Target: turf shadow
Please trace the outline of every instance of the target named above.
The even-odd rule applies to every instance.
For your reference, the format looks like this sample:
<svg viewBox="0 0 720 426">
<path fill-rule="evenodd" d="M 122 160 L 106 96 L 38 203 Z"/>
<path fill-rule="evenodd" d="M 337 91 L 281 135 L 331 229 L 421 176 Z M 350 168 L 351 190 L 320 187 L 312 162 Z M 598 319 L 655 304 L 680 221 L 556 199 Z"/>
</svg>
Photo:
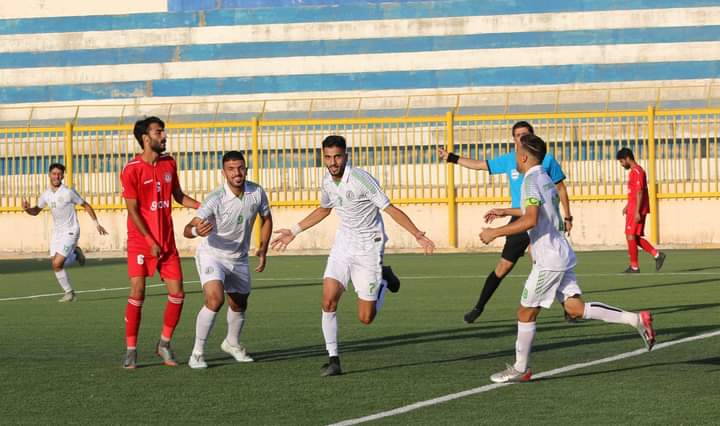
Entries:
<svg viewBox="0 0 720 426">
<path fill-rule="evenodd" d="M 699 359 L 683 361 L 662 363 L 655 363 L 645 364 L 637 366 L 618 368 L 605 369 L 601 371 L 586 372 L 571 374 L 565 374 L 557 376 L 545 377 L 538 379 L 533 379 L 533 382 L 548 381 L 571 378 L 593 376 L 631 371 L 648 368 L 664 367 L 669 366 L 676 366 L 684 364 L 699 365 L 704 366 L 708 365 L 715 366 L 720 366 L 720 357 L 710 357 L 712 358 Z M 717 369 L 709 370 L 708 373 L 715 372 L 720 372 L 720 368 Z"/>
<path fill-rule="evenodd" d="M 642 286 L 623 287 L 607 289 L 586 291 L 583 292 L 583 295 L 587 294 L 606 293 L 638 290 L 652 288 L 657 288 L 677 286 L 694 285 L 712 283 L 716 283 L 720 284 L 720 273 L 717 278 L 675 282 L 659 284 L 654 284 Z"/>
<path fill-rule="evenodd" d="M 341 342 L 339 351 L 343 354 L 370 351 L 400 346 L 415 345 L 438 342 L 450 342 L 471 339 L 481 341 L 481 339 L 490 339 L 515 334 L 517 325 L 515 319 L 502 319 L 504 320 L 484 321 L 482 327 L 467 327 L 419 332 L 352 341 Z M 261 352 L 255 352 L 251 355 L 259 362 L 271 362 L 314 357 L 325 357 L 327 353 L 322 345 L 309 345 L 306 346 Z M 562 321 L 545 322 L 544 326 L 554 328 L 569 328 L 575 326 Z"/>
<path fill-rule="evenodd" d="M 371 373 L 382 370 L 427 365 L 442 364 L 454 362 L 479 361 L 501 357 L 508 357 L 507 362 L 511 362 L 515 352 L 514 348 L 510 348 L 491 352 L 458 357 L 389 365 L 364 369 L 348 371 L 343 374 L 354 374 Z M 639 349 L 641 344 L 640 339 L 636 332 L 626 328 L 626 333 L 600 337 L 590 336 L 586 336 L 565 341 L 534 345 L 532 350 L 533 354 L 541 353 L 547 351 L 570 348 L 582 345 L 598 344 L 620 342 L 627 340 L 637 340 Z M 675 339 L 693 336 L 703 332 L 713 331 L 718 328 L 715 326 L 699 326 L 695 327 L 680 327 L 662 330 L 664 335 L 672 334 Z"/>
</svg>

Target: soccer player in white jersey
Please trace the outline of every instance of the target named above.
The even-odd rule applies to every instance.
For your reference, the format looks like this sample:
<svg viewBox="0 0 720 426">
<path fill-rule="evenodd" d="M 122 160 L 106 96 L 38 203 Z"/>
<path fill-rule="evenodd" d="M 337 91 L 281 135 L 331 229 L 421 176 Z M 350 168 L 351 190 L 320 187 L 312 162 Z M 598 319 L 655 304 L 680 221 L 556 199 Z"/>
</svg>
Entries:
<svg viewBox="0 0 720 426">
<path fill-rule="evenodd" d="M 491 380 L 496 383 L 526 381 L 531 379 L 532 374 L 529 364 L 529 358 L 535 334 L 537 316 L 542 308 L 550 308 L 554 299 L 564 303 L 564 310 L 571 318 L 596 319 L 611 323 L 626 324 L 638 330 L 648 350 L 655 344 L 655 333 L 652 326 L 652 315 L 648 310 L 637 313 L 624 311 L 618 308 L 595 302 L 584 303 L 574 270 L 577 258 L 562 232 L 562 221 L 559 211 L 559 196 L 554 184 L 541 165 L 547 151 L 546 143 L 534 134 L 521 137 L 521 147 L 516 150 L 517 170 L 525 174 L 521 198 L 521 209 L 493 209 L 484 216 L 488 223 L 498 217 L 515 216 L 520 219 L 498 228 L 485 228 L 479 236 L 486 245 L 496 238 L 528 231 L 533 249 L 533 266 L 524 288 L 517 313 L 518 327 L 515 364 L 491 376 Z"/>
<path fill-rule="evenodd" d="M 59 302 L 71 302 L 76 300 L 76 296 L 65 268 L 77 260 L 81 265 L 85 265 L 85 257 L 81 249 L 77 245 L 80 233 L 80 229 L 75 209 L 75 205 L 81 205 L 93 220 L 100 235 L 107 235 L 107 231 L 99 223 L 92 206 L 88 203 L 72 188 L 67 187 L 63 183 L 65 168 L 62 164 L 54 163 L 49 166 L 50 187 L 40 195 L 36 206 L 30 207 L 29 200 L 22 199 L 22 207 L 26 213 L 36 217 L 46 206 L 50 208 L 53 219 L 53 233 L 50 248 L 51 264 L 58 282 L 65 293 Z"/>
<path fill-rule="evenodd" d="M 432 254 L 435 244 L 418 229 L 407 215 L 392 204 L 375 179 L 366 171 L 349 166 L 346 142 L 342 136 L 331 135 L 322 142 L 323 161 L 328 170 L 322 181 L 320 207 L 289 229 L 281 229 L 275 232 L 280 235 L 272 241 L 271 246 L 277 250 L 284 250 L 299 233 L 315 225 L 327 217 L 334 207 L 340 219 L 340 224 L 327 263 L 323 278 L 322 315 L 322 330 L 330 361 L 322 367 L 321 376 L 331 376 L 342 374 L 338 353 L 338 323 L 336 313 L 338 303 L 350 280 L 357 294 L 358 319 L 365 324 L 371 324 L 382 305 L 387 289 L 395 293 L 399 288 L 399 281 L 390 268 L 382 266 L 384 249 L 387 239 L 381 214 L 381 209 L 407 231 L 413 235 L 426 254 Z"/>
<path fill-rule="evenodd" d="M 253 362 L 239 338 L 245 322 L 245 314 L 251 289 L 251 281 L 248 258 L 252 229 L 258 213 L 261 221 L 261 241 L 256 253 L 260 261 L 254 271 L 262 273 L 265 268 L 268 245 L 272 232 L 272 219 L 267 196 L 263 189 L 255 183 L 246 180 L 247 169 L 243 155 L 237 151 L 229 151 L 222 158 L 222 172 L 227 182 L 208 196 L 197 211 L 196 216 L 185 226 L 184 236 L 188 238 L 206 237 L 196 249 L 196 265 L 206 301 L 197 316 L 195 345 L 188 363 L 191 368 L 202 369 L 208 366 L 204 358 L 205 346 L 218 312 L 222 307 L 226 294 L 229 307 L 227 313 L 228 331 L 226 339 L 221 343 L 221 350 L 233 356 L 237 362 Z"/>
</svg>

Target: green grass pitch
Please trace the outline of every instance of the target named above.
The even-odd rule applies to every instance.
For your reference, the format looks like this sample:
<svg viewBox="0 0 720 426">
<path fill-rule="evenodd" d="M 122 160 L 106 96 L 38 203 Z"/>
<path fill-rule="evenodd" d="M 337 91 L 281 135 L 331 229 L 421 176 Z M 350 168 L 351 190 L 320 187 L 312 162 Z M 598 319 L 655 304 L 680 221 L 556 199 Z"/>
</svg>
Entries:
<svg viewBox="0 0 720 426">
<path fill-rule="evenodd" d="M 419 255 L 387 255 L 386 260 L 403 280 L 400 293 L 390 295 L 374 324 L 365 327 L 356 318 L 355 292 L 346 293 L 339 308 L 342 377 L 319 378 L 319 367 L 326 359 L 320 324 L 320 280 L 326 257 L 271 256 L 265 274 L 255 274 L 248 318 L 242 339 L 257 362 L 238 365 L 218 349 L 226 330 L 224 311 L 218 318 L 205 355 L 211 367 L 204 371 L 161 366 L 153 353 L 165 306 L 164 287 L 149 288 L 138 342 L 140 369 L 125 372 L 120 366 L 124 350 L 123 314 L 127 298 L 127 284 L 125 260 L 90 260 L 84 268 L 73 266 L 68 272 L 79 294 L 78 303 L 57 304 L 58 296 L 13 300 L 7 298 L 60 292 L 47 260 L 0 261 L 0 423 L 173 423 L 326 424 L 363 416 L 489 384 L 489 376 L 514 360 L 515 311 L 529 265 L 526 257 L 503 283 L 479 320 L 470 326 L 462 322 L 462 315 L 474 303 L 483 281 L 498 259 L 498 254 L 444 254 L 427 257 Z M 378 424 L 710 424 L 720 417 L 720 336 L 686 343 L 623 360 L 572 371 L 525 384 L 513 385 L 383 419 Z M 579 253 L 576 271 L 587 301 L 600 301 L 632 310 L 648 308 L 654 312 L 659 343 L 720 330 L 720 267 L 717 250 L 670 251 L 663 273 L 653 273 L 650 256 L 641 257 L 643 274 L 628 276 L 614 274 L 627 266 L 625 252 Z M 541 314 L 531 364 L 536 373 L 635 350 L 642 347 L 641 339 L 631 328 L 598 322 L 566 323 L 557 305 Z M 183 315 L 173 343 L 178 359 L 185 363 L 193 343 L 195 318 L 203 299 L 192 259 L 183 259 L 187 295 Z"/>
</svg>

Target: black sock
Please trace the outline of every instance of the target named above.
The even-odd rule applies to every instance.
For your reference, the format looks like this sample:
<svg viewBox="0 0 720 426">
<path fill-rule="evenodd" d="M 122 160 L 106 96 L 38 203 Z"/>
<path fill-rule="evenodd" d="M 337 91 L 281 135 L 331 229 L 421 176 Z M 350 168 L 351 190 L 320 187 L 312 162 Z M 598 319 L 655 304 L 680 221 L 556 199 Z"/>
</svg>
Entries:
<svg viewBox="0 0 720 426">
<path fill-rule="evenodd" d="M 485 283 L 475 307 L 476 310 L 483 311 L 485 306 L 494 293 L 501 283 L 502 279 L 496 275 L 495 270 L 487 276 Z"/>
</svg>

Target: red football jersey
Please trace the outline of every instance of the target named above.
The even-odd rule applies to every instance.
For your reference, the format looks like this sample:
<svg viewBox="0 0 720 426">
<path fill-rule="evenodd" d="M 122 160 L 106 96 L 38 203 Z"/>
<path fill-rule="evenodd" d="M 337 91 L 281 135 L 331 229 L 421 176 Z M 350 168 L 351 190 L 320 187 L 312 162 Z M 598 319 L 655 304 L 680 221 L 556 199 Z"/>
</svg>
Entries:
<svg viewBox="0 0 720 426">
<path fill-rule="evenodd" d="M 648 188 L 645 171 L 641 166 L 635 165 L 630 171 L 628 185 L 628 215 L 633 215 L 638 201 L 641 202 L 639 211 L 641 215 L 646 215 L 650 212 Z M 638 191 L 643 190 L 642 199 L 638 200 Z"/>
<path fill-rule="evenodd" d="M 125 166 L 121 174 L 121 179 L 124 198 L 137 200 L 140 214 L 154 239 L 160 246 L 163 253 L 175 252 L 174 230 L 171 212 L 174 188 L 179 188 L 176 163 L 170 155 L 161 155 L 155 165 L 142 161 L 141 154 L 137 156 Z M 128 231 L 128 247 L 145 251 L 149 250 L 149 246 L 128 215 L 127 225 Z"/>
</svg>

